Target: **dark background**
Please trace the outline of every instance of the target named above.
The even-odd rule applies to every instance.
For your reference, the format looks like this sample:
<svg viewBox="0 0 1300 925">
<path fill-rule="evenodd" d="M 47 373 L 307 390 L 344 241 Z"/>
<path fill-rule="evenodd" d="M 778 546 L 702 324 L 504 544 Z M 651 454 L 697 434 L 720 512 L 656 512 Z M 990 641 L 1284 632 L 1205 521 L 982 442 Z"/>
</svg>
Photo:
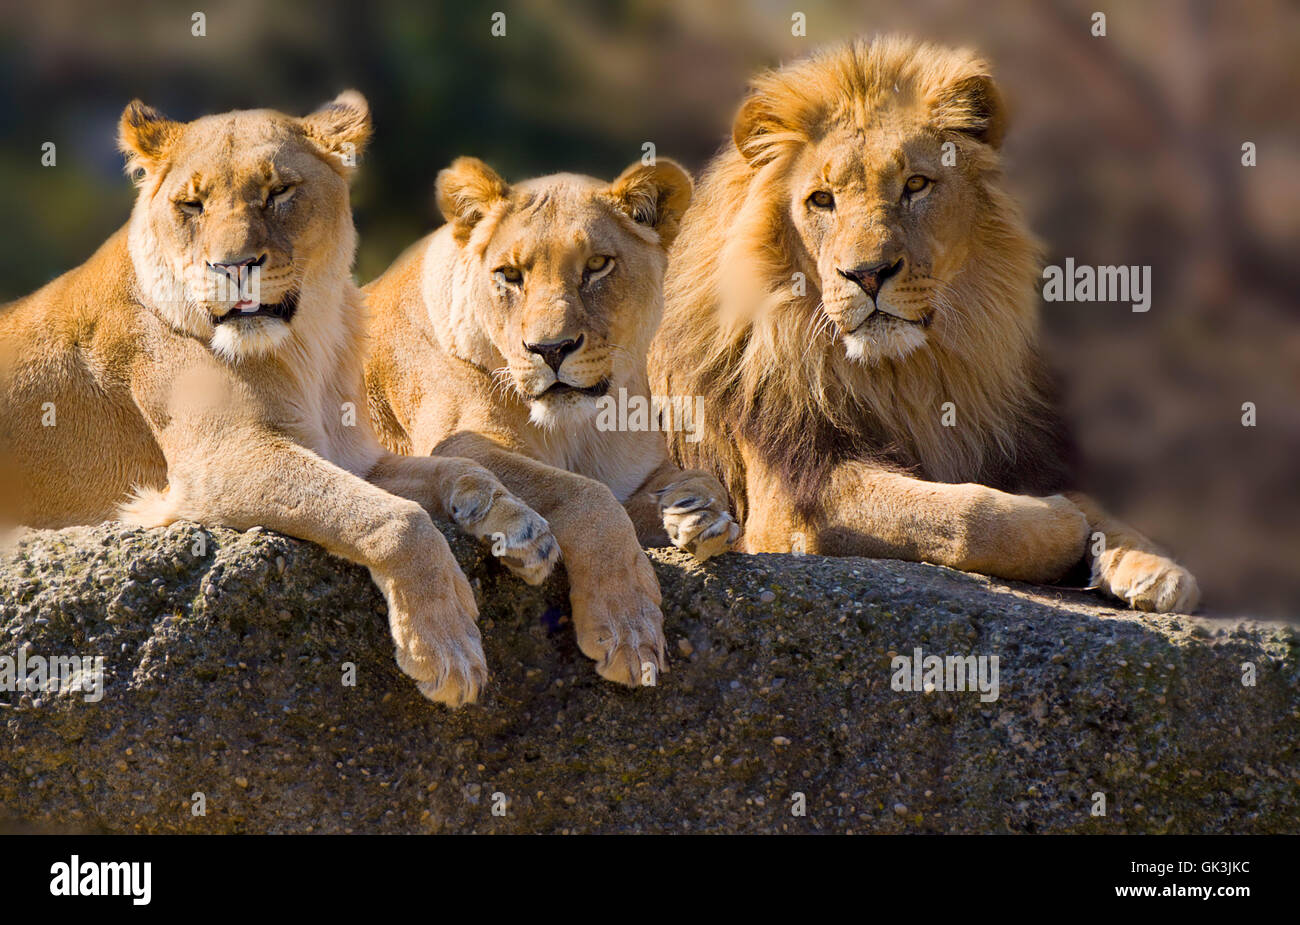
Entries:
<svg viewBox="0 0 1300 925">
<path fill-rule="evenodd" d="M 640 156 L 643 141 L 697 171 L 724 138 L 749 73 L 851 35 L 894 29 L 981 49 L 992 60 L 1014 113 L 1005 149 L 1008 179 L 1057 263 L 1152 265 L 1154 301 L 1148 314 L 1096 302 L 1046 305 L 1047 351 L 1065 377 L 1070 415 L 1089 465 L 1085 483 L 1119 513 L 1174 549 L 1199 577 L 1211 612 L 1300 614 L 1300 268 L 1299 7 L 1288 2 L 978 2 L 767 2 L 494 0 L 488 3 L 264 3 L 251 0 L 116 3 L 4 2 L 0 6 L 0 182 L 0 301 L 21 295 L 84 260 L 128 215 L 133 193 L 115 149 L 116 118 L 134 96 L 181 120 L 233 108 L 271 107 L 303 114 L 351 85 L 371 102 L 377 131 L 355 186 L 359 280 L 368 281 L 436 220 L 431 191 L 435 173 L 458 154 L 480 155 L 510 179 L 565 169 L 609 177 Z M 490 17 L 497 9 L 507 14 L 507 37 L 492 37 Z M 190 35 L 195 6 L 207 14 L 207 37 Z M 807 14 L 807 38 L 791 36 L 792 11 Z M 1258 145 L 1258 167 L 1240 166 L 1244 141 Z M 1089 34 L 1094 10 L 1107 13 L 1107 37 Z M 40 166 L 41 144 L 57 143 L 57 167 Z M 1241 404 L 1258 406 L 1258 427 L 1241 426 Z"/>
</svg>

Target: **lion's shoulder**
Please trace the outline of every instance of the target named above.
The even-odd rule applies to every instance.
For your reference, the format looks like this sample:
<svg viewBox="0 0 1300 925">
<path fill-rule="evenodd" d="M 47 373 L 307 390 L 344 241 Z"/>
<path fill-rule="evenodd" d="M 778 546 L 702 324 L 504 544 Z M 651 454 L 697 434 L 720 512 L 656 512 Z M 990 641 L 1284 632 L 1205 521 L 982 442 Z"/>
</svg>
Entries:
<svg viewBox="0 0 1300 925">
<path fill-rule="evenodd" d="M 21 363 L 42 363 L 58 352 L 104 353 L 121 356 L 133 353 L 140 327 L 140 314 L 134 297 L 135 279 L 131 269 L 125 228 L 113 234 L 82 264 L 62 274 L 32 293 L 0 307 L 0 335 L 13 346 L 20 343 L 16 358 Z"/>
</svg>

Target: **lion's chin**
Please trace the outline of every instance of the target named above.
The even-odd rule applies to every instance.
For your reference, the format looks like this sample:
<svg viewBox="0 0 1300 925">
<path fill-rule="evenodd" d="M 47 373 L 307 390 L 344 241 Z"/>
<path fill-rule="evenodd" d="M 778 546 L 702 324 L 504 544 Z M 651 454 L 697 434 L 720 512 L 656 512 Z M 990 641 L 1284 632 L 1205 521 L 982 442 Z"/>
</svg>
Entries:
<svg viewBox="0 0 1300 925">
<path fill-rule="evenodd" d="M 876 365 L 885 360 L 902 360 L 926 344 L 927 334 L 922 325 L 906 321 L 888 318 L 870 320 L 853 331 L 842 336 L 848 360 L 868 365 Z"/>
<path fill-rule="evenodd" d="M 219 356 L 232 362 L 244 359 L 254 359 L 269 356 L 281 348 L 289 339 L 291 335 L 289 324 L 276 318 L 266 317 L 255 317 L 235 320 L 218 325 L 214 330 L 210 343 L 212 349 Z"/>
<path fill-rule="evenodd" d="M 557 395 L 549 395 L 532 400 L 529 404 L 529 420 L 533 425 L 546 430 L 568 431 L 588 425 L 594 420 L 598 410 L 596 397 L 575 392 L 568 392 Z"/>
</svg>

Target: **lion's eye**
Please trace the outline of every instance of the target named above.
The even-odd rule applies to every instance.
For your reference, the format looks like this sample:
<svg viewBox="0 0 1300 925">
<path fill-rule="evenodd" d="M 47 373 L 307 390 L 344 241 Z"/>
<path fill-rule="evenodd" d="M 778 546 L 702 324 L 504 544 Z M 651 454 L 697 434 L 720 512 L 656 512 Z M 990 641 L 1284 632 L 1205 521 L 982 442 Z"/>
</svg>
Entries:
<svg viewBox="0 0 1300 925">
<path fill-rule="evenodd" d="M 613 268 L 614 258 L 607 255 L 594 255 L 585 262 L 583 275 L 584 281 L 590 282 L 605 276 Z"/>
<path fill-rule="evenodd" d="M 522 281 L 522 271 L 515 267 L 509 266 L 504 266 L 497 268 L 494 272 L 494 276 L 501 281 L 512 285 L 516 285 Z"/>
<path fill-rule="evenodd" d="M 912 194 L 920 192 L 928 187 L 932 183 L 930 179 L 921 175 L 913 175 L 906 180 L 905 189 L 907 193 Z"/>
<path fill-rule="evenodd" d="M 277 204 L 285 199 L 294 188 L 292 184 L 281 184 L 269 190 L 266 201 L 266 205 Z"/>
<path fill-rule="evenodd" d="M 190 215 L 198 215 L 203 213 L 203 205 L 201 201 L 196 199 L 185 199 L 176 201 L 177 208 L 184 213 Z"/>
<path fill-rule="evenodd" d="M 807 201 L 812 207 L 825 210 L 834 208 L 834 197 L 829 191 L 819 190 L 813 193 L 809 196 Z"/>
</svg>

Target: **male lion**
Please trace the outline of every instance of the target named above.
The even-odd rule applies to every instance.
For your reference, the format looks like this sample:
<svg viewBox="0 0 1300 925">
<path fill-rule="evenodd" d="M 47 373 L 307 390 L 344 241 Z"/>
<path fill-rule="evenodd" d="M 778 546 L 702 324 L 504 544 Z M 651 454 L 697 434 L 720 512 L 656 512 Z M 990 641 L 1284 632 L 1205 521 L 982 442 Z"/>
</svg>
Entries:
<svg viewBox="0 0 1300 925">
<path fill-rule="evenodd" d="M 510 186 L 480 160 L 462 157 L 437 177 L 437 200 L 448 223 L 413 246 L 364 291 L 372 312 L 372 346 L 365 373 L 376 429 L 389 449 L 405 453 L 455 452 L 484 464 L 546 518 L 561 548 L 570 580 L 573 618 L 581 651 L 597 661 L 600 675 L 629 684 L 653 683 L 664 662 L 660 594 L 653 571 L 638 543 L 674 543 L 704 559 L 727 548 L 739 533 L 717 479 L 703 472 L 685 472 L 669 462 L 662 434 L 649 429 L 601 429 L 597 402 L 616 392 L 647 398 L 646 352 L 662 311 L 662 284 L 668 249 L 691 194 L 691 180 L 680 167 L 663 159 L 653 166 L 633 165 L 611 184 L 576 175 L 556 175 Z"/>
<path fill-rule="evenodd" d="M 733 142 L 711 162 L 683 224 L 666 279 L 665 319 L 652 348 L 650 367 L 656 392 L 706 395 L 703 439 L 694 443 L 669 435 L 676 461 L 716 471 L 730 490 L 750 552 L 788 550 L 920 560 L 1038 583 L 1058 578 L 1091 551 L 1094 584 L 1138 609 L 1191 610 L 1199 599 L 1195 580 L 1139 533 L 1109 517 L 1087 496 L 1053 494 L 1068 485 L 1067 449 L 1039 356 L 1036 282 L 1041 250 L 1000 182 L 998 149 L 1007 123 L 1000 95 L 984 63 L 972 54 L 892 37 L 846 44 L 755 80 L 734 121 Z"/>
<path fill-rule="evenodd" d="M 363 302 L 349 275 L 356 244 L 346 176 L 370 134 L 369 109 L 360 95 L 350 91 L 302 120 L 270 111 L 235 112 L 178 124 L 135 100 L 122 113 L 119 141 L 140 189 L 131 217 L 85 264 L 0 310 L 0 354 L 7 362 L 0 384 L 0 415 L 9 430 L 8 465 L 22 482 L 11 519 L 35 528 L 91 523 L 119 517 L 151 527 L 185 519 L 242 529 L 259 525 L 310 541 L 368 568 L 385 596 L 399 664 L 428 698 L 451 705 L 473 700 L 486 677 L 473 593 L 428 513 L 448 514 L 475 536 L 496 539 L 506 561 L 528 581 L 542 581 L 559 554 L 544 522 L 481 467 L 465 459 L 406 459 L 379 446 L 364 410 Z"/>
</svg>

